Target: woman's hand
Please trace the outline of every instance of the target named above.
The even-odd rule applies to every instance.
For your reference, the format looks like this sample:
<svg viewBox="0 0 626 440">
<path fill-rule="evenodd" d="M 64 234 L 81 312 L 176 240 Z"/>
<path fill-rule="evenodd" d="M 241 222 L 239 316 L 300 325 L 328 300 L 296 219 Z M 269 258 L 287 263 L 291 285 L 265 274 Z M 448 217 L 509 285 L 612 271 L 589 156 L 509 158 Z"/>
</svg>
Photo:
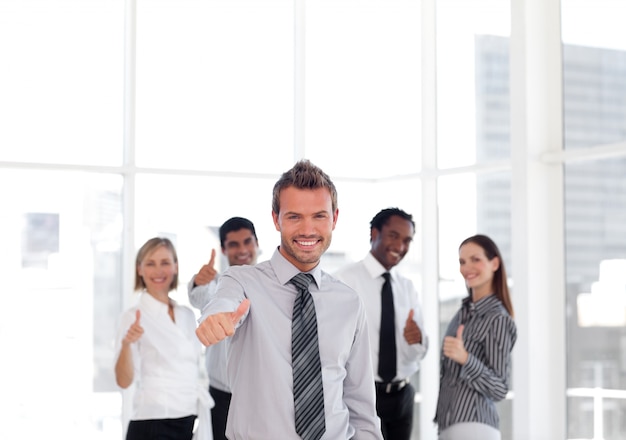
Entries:
<svg viewBox="0 0 626 440">
<path fill-rule="evenodd" d="M 144 332 L 143 328 L 140 324 L 140 310 L 136 310 L 136 319 L 134 323 L 130 326 L 125 336 L 122 341 L 122 345 L 128 345 L 133 343 L 140 339 Z"/>
<path fill-rule="evenodd" d="M 462 334 L 463 336 L 464 325 L 460 325 L 457 330 L 456 337 L 448 336 L 445 337 L 443 343 L 443 354 L 447 357 L 456 362 L 462 365 L 466 363 L 469 355 L 464 346 L 463 339 Z"/>
</svg>

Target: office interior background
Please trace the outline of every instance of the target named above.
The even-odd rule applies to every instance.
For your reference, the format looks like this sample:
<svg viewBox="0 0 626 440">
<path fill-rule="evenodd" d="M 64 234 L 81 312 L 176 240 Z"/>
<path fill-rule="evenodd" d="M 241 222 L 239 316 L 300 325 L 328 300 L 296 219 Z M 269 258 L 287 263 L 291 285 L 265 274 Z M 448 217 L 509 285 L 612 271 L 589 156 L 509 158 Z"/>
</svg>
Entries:
<svg viewBox="0 0 626 440">
<path fill-rule="evenodd" d="M 300 158 L 307 158 L 330 174 L 338 187 L 340 216 L 331 247 L 321 263 L 329 272 L 369 251 L 369 221 L 381 208 L 397 206 L 415 215 L 416 238 L 400 269 L 417 284 L 431 347 L 414 382 L 417 388 L 414 439 L 435 440 L 434 412 L 437 399 L 440 335 L 467 292 L 458 271 L 458 244 L 474 233 L 487 233 L 500 245 L 509 275 L 519 335 L 513 354 L 512 390 L 499 405 L 503 440 L 616 440 L 626 438 L 626 71 L 626 2 L 613 0 L 0 0 L 0 269 L 5 287 L 0 315 L 0 439 L 30 439 L 61 435 L 68 439 L 121 439 L 123 398 L 113 378 L 113 343 L 119 314 L 136 300 L 133 285 L 135 251 L 146 239 L 159 234 L 173 239 L 179 252 L 181 285 L 173 298 L 187 304 L 186 283 L 219 245 L 216 229 L 228 216 L 246 216 L 256 224 L 263 261 L 280 241 L 271 221 L 271 189 L 278 176 Z"/>
</svg>

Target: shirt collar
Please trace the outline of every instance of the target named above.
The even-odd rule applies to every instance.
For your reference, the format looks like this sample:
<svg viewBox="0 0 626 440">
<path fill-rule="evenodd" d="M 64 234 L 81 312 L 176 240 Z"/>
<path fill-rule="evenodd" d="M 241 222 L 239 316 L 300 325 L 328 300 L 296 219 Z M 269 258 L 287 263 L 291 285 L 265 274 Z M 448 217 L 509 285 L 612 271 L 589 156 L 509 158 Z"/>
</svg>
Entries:
<svg viewBox="0 0 626 440">
<path fill-rule="evenodd" d="M 282 255 L 277 246 L 272 256 L 270 261 L 278 280 L 282 285 L 286 285 L 296 275 L 302 271 L 297 268 Z M 319 264 L 315 268 L 308 272 L 305 272 L 312 275 L 317 286 L 321 288 L 322 271 Z"/>
<path fill-rule="evenodd" d="M 141 306 L 144 311 L 151 315 L 157 315 L 161 314 L 168 313 L 168 304 L 159 301 L 146 291 L 144 290 L 139 298 L 139 302 Z M 170 298 L 169 300 L 172 305 L 172 307 L 176 307 L 176 302 Z"/>
<path fill-rule="evenodd" d="M 463 306 L 465 307 L 474 314 L 478 314 L 481 315 L 492 309 L 500 308 L 501 302 L 494 294 L 490 294 L 476 302 L 472 302 L 470 295 L 463 299 Z"/>
<path fill-rule="evenodd" d="M 363 261 L 365 267 L 367 271 L 373 279 L 380 277 L 386 272 L 390 272 L 392 280 L 394 277 L 394 266 L 389 271 L 375 258 L 371 252 L 368 252 Z"/>
</svg>

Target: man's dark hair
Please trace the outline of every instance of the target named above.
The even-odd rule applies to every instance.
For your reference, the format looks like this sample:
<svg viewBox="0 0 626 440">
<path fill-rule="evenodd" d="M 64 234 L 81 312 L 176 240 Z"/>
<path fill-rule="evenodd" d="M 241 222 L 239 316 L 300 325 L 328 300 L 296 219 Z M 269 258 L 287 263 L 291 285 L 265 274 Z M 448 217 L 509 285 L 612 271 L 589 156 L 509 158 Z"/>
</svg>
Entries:
<svg viewBox="0 0 626 440">
<path fill-rule="evenodd" d="M 226 247 L 225 246 L 225 242 L 227 234 L 231 232 L 237 231 L 242 229 L 246 229 L 250 230 L 256 241 L 258 241 L 254 225 L 251 221 L 245 218 L 241 217 L 232 217 L 224 222 L 219 229 L 220 243 L 222 248 Z"/>
<path fill-rule="evenodd" d="M 394 216 L 398 216 L 410 222 L 415 230 L 415 223 L 411 214 L 409 214 L 402 210 L 398 208 L 387 208 L 382 210 L 374 216 L 370 223 L 370 227 L 377 230 L 382 231 L 383 226 L 389 221 L 390 217 Z"/>
</svg>

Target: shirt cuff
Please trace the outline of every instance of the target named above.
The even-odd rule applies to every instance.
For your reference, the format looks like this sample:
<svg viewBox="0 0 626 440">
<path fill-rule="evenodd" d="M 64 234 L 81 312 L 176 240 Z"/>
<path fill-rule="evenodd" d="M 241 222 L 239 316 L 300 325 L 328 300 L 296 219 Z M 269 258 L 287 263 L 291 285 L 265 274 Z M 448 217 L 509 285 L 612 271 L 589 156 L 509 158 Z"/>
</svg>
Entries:
<svg viewBox="0 0 626 440">
<path fill-rule="evenodd" d="M 463 365 L 461 369 L 460 376 L 462 379 L 471 381 L 477 379 L 480 375 L 482 369 L 482 365 L 480 361 L 476 357 L 470 353 L 468 353 L 468 357 L 467 362 Z"/>
</svg>

